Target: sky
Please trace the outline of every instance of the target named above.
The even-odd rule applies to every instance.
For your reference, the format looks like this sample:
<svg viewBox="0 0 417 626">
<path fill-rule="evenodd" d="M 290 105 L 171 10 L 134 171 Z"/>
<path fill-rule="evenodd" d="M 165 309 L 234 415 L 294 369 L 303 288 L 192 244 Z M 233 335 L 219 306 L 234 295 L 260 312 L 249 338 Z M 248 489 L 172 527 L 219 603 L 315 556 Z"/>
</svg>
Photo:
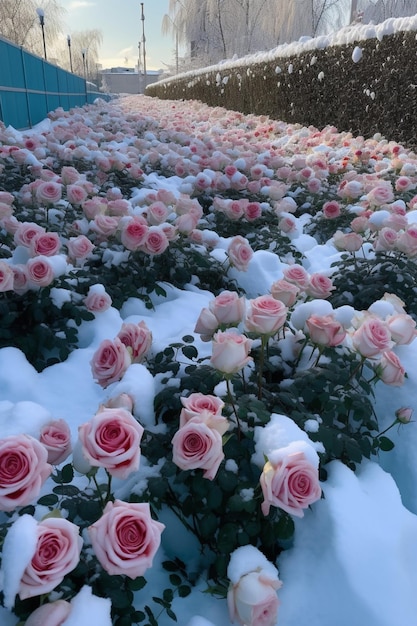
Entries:
<svg viewBox="0 0 417 626">
<path fill-rule="evenodd" d="M 66 9 L 67 13 L 65 21 L 68 34 L 85 30 L 97 29 L 101 31 L 103 37 L 99 61 L 105 69 L 112 67 L 132 67 L 137 66 L 139 52 L 138 43 L 141 42 L 142 68 L 143 62 L 141 3 L 137 0 L 60 0 L 60 5 Z M 168 12 L 169 0 L 144 0 L 146 66 L 148 70 L 166 69 L 166 66 L 174 64 L 174 39 L 169 35 L 162 35 L 161 29 L 163 16 Z"/>
</svg>

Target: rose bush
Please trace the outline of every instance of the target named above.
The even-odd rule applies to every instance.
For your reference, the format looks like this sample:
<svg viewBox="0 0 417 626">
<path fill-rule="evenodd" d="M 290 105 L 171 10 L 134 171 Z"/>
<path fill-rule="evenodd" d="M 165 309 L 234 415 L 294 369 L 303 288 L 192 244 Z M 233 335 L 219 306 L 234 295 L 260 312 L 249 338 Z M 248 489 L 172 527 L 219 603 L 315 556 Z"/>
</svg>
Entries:
<svg viewBox="0 0 417 626">
<path fill-rule="evenodd" d="M 98 597 L 111 603 L 113 624 L 158 623 L 160 611 L 174 620 L 173 601 L 185 598 L 197 580 L 207 579 L 208 592 L 229 600 L 231 618 L 243 624 L 271 626 L 277 619 L 279 577 L 273 566 L 294 538 L 294 520 L 325 493 L 328 461 L 338 460 L 354 471 L 364 458 L 375 460 L 394 444 L 385 436 L 390 427 L 412 423 L 412 408 L 402 407 L 389 427 L 380 429 L 374 396 L 384 384 L 399 387 L 407 378 L 399 357 L 416 338 L 414 191 L 417 168 L 414 157 L 390 142 L 355 138 L 354 146 L 334 129 L 316 132 L 194 105 L 190 108 L 146 99 L 147 113 L 137 109 L 127 117 L 104 103 L 87 108 L 88 127 L 79 111 L 51 113 L 52 126 L 35 140 L 0 127 L 0 183 L 14 192 L 0 191 L 0 279 L 1 347 L 18 349 L 50 381 L 57 381 L 86 355 L 92 361 L 79 391 L 91 386 L 89 402 L 82 402 L 74 389 L 74 409 L 65 406 L 78 439 L 70 456 L 70 434 L 55 414 L 32 426 L 38 440 L 14 435 L 0 444 L 1 540 L 16 518 L 63 519 L 78 525 L 86 542 L 72 571 L 55 564 L 41 572 L 41 564 L 64 548 L 61 536 L 51 548 L 47 538 L 35 562 L 42 584 L 56 574 L 56 587 L 44 593 L 45 610 L 39 610 L 37 596 L 17 601 L 14 610 L 20 619 L 59 619 L 64 605 L 52 604 L 57 597 L 73 601 L 87 583 Z M 163 523 L 173 524 L 163 547 L 171 560 L 161 562 L 167 584 L 160 597 L 151 589 L 140 592 L 161 540 Z M 175 322 L 165 344 L 160 340 L 159 312 L 164 309 L 163 324 L 171 329 L 170 306 L 182 294 L 197 295 L 204 309 L 187 309 L 179 339 Z M 249 546 L 259 548 L 265 556 L 248 569 L 236 572 L 234 552 Z M 258 429 L 267 434 L 273 448 L 258 450 Z M 168 176 L 178 189 L 149 188 L 157 173 L 158 188 Z M 28 168 L 24 159 L 35 149 L 39 163 Z M 320 268 L 314 257 L 314 240 L 323 250 Z M 153 333 L 142 318 L 155 313 Z M 18 428 L 19 420 L 4 420 L 4 427 Z M 186 563 L 181 561 L 184 546 L 191 546 Z M 282 414 L 278 428 L 274 421 L 278 409 Z M 216 132 L 224 115 L 228 124 Z"/>
</svg>

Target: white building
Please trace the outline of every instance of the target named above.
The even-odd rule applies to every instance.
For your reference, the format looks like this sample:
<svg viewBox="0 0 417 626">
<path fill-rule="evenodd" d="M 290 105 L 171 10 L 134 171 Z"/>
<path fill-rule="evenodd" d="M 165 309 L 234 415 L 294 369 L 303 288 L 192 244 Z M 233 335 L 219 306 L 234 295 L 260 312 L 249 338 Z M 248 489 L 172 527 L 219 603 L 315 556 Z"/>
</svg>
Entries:
<svg viewBox="0 0 417 626">
<path fill-rule="evenodd" d="M 145 87 L 150 84 L 156 82 L 162 74 L 162 70 L 147 70 L 146 77 L 141 71 L 139 74 L 135 68 L 114 67 L 109 69 L 102 70 L 100 73 L 104 90 L 109 93 L 118 94 L 126 93 L 131 94 L 135 94 L 144 93 Z"/>
</svg>

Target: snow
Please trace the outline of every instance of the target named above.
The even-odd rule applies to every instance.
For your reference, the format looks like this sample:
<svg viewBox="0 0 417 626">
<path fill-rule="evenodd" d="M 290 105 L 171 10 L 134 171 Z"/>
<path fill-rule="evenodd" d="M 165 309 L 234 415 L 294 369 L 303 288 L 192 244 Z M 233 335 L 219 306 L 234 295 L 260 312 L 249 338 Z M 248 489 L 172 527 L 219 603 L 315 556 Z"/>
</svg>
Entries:
<svg viewBox="0 0 417 626">
<path fill-rule="evenodd" d="M 417 473 L 415 462 L 417 431 L 411 426 L 406 432 L 392 433 L 397 447 L 379 459 L 387 472 L 375 462 L 364 462 L 356 474 L 338 462 L 332 462 L 328 468 L 328 480 L 322 484 L 324 498 L 308 510 L 302 520 L 294 519 L 296 528 L 294 545 L 279 556 L 279 571 L 281 580 L 279 626 L 371 626 L 415 626 L 417 611 L 417 568 Z M 157 349 L 181 337 L 193 327 L 199 312 L 213 296 L 209 293 L 196 290 L 182 291 L 172 288 L 167 299 L 157 302 L 152 312 L 145 309 L 142 302 L 130 299 L 120 313 L 113 308 L 97 315 L 94 321 L 85 323 L 82 334 L 84 346 L 73 352 L 66 361 L 37 373 L 18 349 L 8 348 L 0 349 L 0 387 L 3 399 L 0 405 L 0 437 L 19 432 L 35 433 L 51 416 L 64 418 L 69 424 L 75 441 L 78 425 L 89 419 L 101 402 L 124 391 L 139 399 L 137 416 L 144 425 L 152 423 L 152 403 L 156 385 L 143 365 L 132 364 L 122 381 L 103 391 L 92 379 L 89 364 L 93 352 L 103 338 L 115 336 L 124 320 L 145 320 L 153 332 Z M 186 600 L 175 599 L 173 608 L 185 626 L 224 626 L 230 624 L 225 603 L 202 593 L 205 586 L 201 583 Z M 401 405 L 412 405 L 417 412 L 417 373 L 414 366 L 417 358 L 417 340 L 410 346 L 404 346 L 400 357 L 410 375 L 403 388 L 384 388 L 378 399 L 386 415 L 391 415 Z M 170 530 L 163 535 L 162 550 L 190 560 L 198 549 L 170 516 L 161 519 Z M 10 535 L 7 549 L 20 557 L 9 560 L 5 577 L 8 606 L 31 548 L 31 529 L 28 527 L 26 548 L 20 541 L 16 550 Z M 240 273 L 243 282 L 254 294 L 277 278 L 277 257 L 265 251 L 255 256 L 254 267 L 263 267 L 261 287 L 255 273 Z M 280 433 L 289 440 L 308 439 L 287 416 L 273 416 L 269 426 L 259 438 L 265 451 L 269 448 L 266 442 Z M 88 609 L 90 619 L 96 609 L 87 590 L 72 601 L 77 610 Z M 6 609 L 0 609 L 1 626 L 15 626 L 15 620 Z M 68 626 L 84 626 L 88 617 L 78 619 L 75 612 L 64 624 Z M 316 312 L 327 313 L 327 301 L 315 301 Z M 148 586 L 160 584 L 152 578 L 157 566 L 150 571 Z M 244 561 L 232 567 L 245 567 L 247 553 Z M 202 343 L 198 348 L 207 351 L 209 345 Z M 162 618 L 161 626 L 173 623 Z M 94 619 L 95 623 L 106 624 L 105 620 Z M 27 524 L 28 515 L 20 523 Z"/>
<path fill-rule="evenodd" d="M 417 429 L 413 423 L 408 428 L 389 431 L 396 448 L 373 461 L 363 461 L 355 473 L 340 462 L 334 461 L 327 466 L 328 478 L 322 485 L 324 497 L 306 510 L 303 518 L 294 519 L 295 535 L 293 545 L 280 554 L 277 565 L 283 585 L 280 591 L 279 626 L 417 626 L 417 466 L 415 460 L 417 445 Z M 129 298 L 120 310 L 111 307 L 80 327 L 78 349 L 71 353 L 66 361 L 37 372 L 18 349 L 11 347 L 0 349 L 0 438 L 23 432 L 37 436 L 43 424 L 53 419 L 66 419 L 75 445 L 79 425 L 88 421 L 100 405 L 122 393 L 129 393 L 135 400 L 135 415 L 145 428 L 154 426 L 153 400 L 162 383 L 141 364 L 132 364 L 121 381 L 102 389 L 92 378 L 90 364 L 93 355 L 102 340 L 114 338 L 124 322 L 145 322 L 152 332 L 154 353 L 192 333 L 199 313 L 213 298 L 212 294 L 189 285 L 183 290 L 164 284 L 168 296 L 152 296 L 154 308 L 149 310 L 140 299 Z M 1 626 L 15 626 L 16 618 L 11 611 L 21 575 L 34 550 L 34 520 L 25 514 L 16 521 L 4 544 L 1 583 L 7 608 L 0 608 Z M 190 564 L 199 565 L 199 547 L 171 512 L 164 510 L 159 520 L 167 526 L 153 566 L 146 575 L 145 595 L 137 594 L 137 607 L 146 597 L 158 594 L 163 587 L 165 574 L 159 566 L 165 559 L 177 556 Z M 292 55 L 299 51 L 378 37 L 400 30 L 417 30 L 417 17 L 388 21 L 378 26 L 352 26 L 334 36 L 310 39 L 251 57 L 245 63 Z M 318 431 L 315 419 L 308 420 L 306 431 L 301 431 L 288 416 L 275 414 L 266 428 L 256 430 L 257 451 L 253 461 L 262 466 L 263 457 L 280 445 L 298 445 L 315 464 L 321 443 L 312 443 L 307 434 Z M 389 426 L 397 408 L 410 405 L 417 415 L 417 342 L 416 338 L 411 345 L 398 347 L 398 354 L 408 374 L 403 387 L 379 386 L 376 404 L 381 430 Z M 226 602 L 207 595 L 205 580 L 199 580 L 189 597 L 174 599 L 172 607 L 183 626 L 230 626 Z M 267 293 L 272 283 L 282 277 L 286 265 L 276 254 L 263 250 L 255 252 L 246 273 L 230 268 L 229 277 L 236 280 L 250 298 Z M 72 601 L 72 611 L 62 626 L 109 625 L 109 601 L 92 597 L 90 587 L 84 587 Z M 305 254 L 307 271 L 328 273 L 341 254 L 330 244 L 319 245 L 300 230 L 292 243 Z M 309 314 L 333 314 L 346 328 L 351 325 L 355 312 L 349 305 L 335 309 L 325 300 L 314 300 L 298 306 L 291 320 L 295 328 L 302 330 Z M 232 582 L 251 568 L 272 569 L 249 545 L 235 552 L 229 566 L 229 574 Z M 146 191 L 165 188 L 178 196 L 184 188 L 182 179 L 174 176 L 168 179 L 152 174 L 147 176 L 143 187 L 132 194 L 132 206 L 139 204 Z M 159 468 L 150 468 L 143 459 L 139 472 L 124 484 L 114 480 L 115 495 L 120 498 L 134 485 L 138 494 L 146 477 L 157 474 Z M 377 302 L 370 308 L 382 316 L 395 310 L 389 302 Z M 195 336 L 195 344 L 200 357 L 209 356 L 211 346 Z M 212 254 L 223 260 L 228 242 L 220 237 Z M 55 267 L 57 274 L 66 271 L 66 261 L 62 256 Z M 228 459 L 225 466 L 231 471 L 238 470 L 234 459 Z M 55 302 L 65 302 L 65 295 L 55 290 Z M 158 625 L 167 626 L 173 622 L 163 615 Z M 46 119 L 35 131 L 49 128 L 51 121 Z M 408 213 L 408 220 L 416 222 L 417 211 Z M 221 396 L 226 390 L 223 382 L 215 391 Z M 149 132 L 146 139 L 152 141 L 156 138 Z M 23 135 L 9 130 L 18 139 Z M 229 61 L 222 68 L 235 66 Z M 375 212 L 374 223 L 381 217 Z"/>
<path fill-rule="evenodd" d="M 165 84 L 181 78 L 205 75 L 217 71 L 222 71 L 257 64 L 278 62 L 279 60 L 303 54 L 307 52 L 330 47 L 364 41 L 375 38 L 381 41 L 384 36 L 393 34 L 403 31 L 417 31 L 417 14 L 410 17 L 390 18 L 379 24 L 352 24 L 327 35 L 321 35 L 313 38 L 309 37 L 301 37 L 297 42 L 284 43 L 269 51 L 254 53 L 238 59 L 225 60 L 215 65 L 194 70 L 158 81 L 158 84 Z M 362 56 L 361 46 L 355 46 L 352 57 L 353 62 L 358 62 Z M 275 71 L 280 74 L 281 70 L 278 64 Z M 290 67 L 286 70 L 290 73 Z"/>
<path fill-rule="evenodd" d="M 27 566 L 30 562 L 35 552 L 37 540 L 37 522 L 31 515 L 24 515 L 17 519 L 7 534 L 3 546 L 3 556 L 1 576 L 4 596 L 4 604 L 6 608 L 12 609 L 15 603 L 15 598 L 18 591 L 21 578 Z"/>
<path fill-rule="evenodd" d="M 62 626 L 91 626 L 92 620 L 92 615 L 94 615 L 94 622 L 103 626 L 111 626 L 112 622 L 110 616 L 111 603 L 109 599 L 99 598 L 92 594 L 92 589 L 88 586 L 84 586 L 76 596 L 71 601 L 71 611 L 68 618 L 62 624 Z"/>
</svg>

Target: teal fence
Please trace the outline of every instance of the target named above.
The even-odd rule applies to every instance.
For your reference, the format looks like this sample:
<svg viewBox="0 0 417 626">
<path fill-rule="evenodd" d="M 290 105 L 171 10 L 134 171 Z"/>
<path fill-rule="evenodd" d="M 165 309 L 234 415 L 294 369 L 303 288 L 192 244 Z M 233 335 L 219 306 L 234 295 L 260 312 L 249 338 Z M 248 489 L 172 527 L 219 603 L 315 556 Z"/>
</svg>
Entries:
<svg viewBox="0 0 417 626">
<path fill-rule="evenodd" d="M 65 110 L 92 102 L 98 97 L 109 99 L 106 94 L 87 91 L 86 82 L 82 77 L 71 73 L 29 52 L 5 39 L 0 37 L 0 119 L 6 126 L 10 125 L 17 129 L 29 128 L 47 117 L 47 113 L 61 106 Z"/>
</svg>

